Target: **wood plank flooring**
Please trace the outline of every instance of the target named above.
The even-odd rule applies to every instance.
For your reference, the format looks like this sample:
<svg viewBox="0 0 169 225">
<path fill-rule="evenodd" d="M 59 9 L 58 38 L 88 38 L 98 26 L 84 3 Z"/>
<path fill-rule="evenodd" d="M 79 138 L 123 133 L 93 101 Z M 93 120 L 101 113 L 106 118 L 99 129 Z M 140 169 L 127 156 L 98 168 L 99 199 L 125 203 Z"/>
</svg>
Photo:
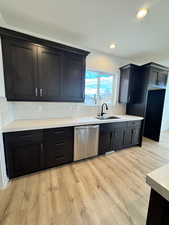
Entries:
<svg viewBox="0 0 169 225">
<path fill-rule="evenodd" d="M 144 138 L 143 148 L 136 147 L 120 151 L 113 154 L 79 162 L 48 170 L 28 176 L 23 177 L 15 180 L 9 185 L 7 189 L 0 191 L 0 225 L 145 225 L 149 196 L 150 192 L 150 188 L 145 182 L 145 178 L 146 174 L 159 167 L 169 162 L 169 132 L 165 132 L 162 136 L 160 143 L 157 143 Z"/>
</svg>

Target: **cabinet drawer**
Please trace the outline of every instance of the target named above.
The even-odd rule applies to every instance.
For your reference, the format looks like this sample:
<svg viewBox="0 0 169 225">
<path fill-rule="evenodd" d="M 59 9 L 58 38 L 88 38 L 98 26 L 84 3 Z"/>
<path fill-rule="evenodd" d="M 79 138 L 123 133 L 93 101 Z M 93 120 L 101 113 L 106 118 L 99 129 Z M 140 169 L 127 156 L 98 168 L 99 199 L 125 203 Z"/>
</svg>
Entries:
<svg viewBox="0 0 169 225">
<path fill-rule="evenodd" d="M 5 133 L 4 136 L 5 140 L 9 143 L 7 144 L 14 144 L 15 146 L 18 145 L 18 146 L 28 144 L 37 143 L 41 143 L 42 141 L 43 136 L 43 132 L 41 131 L 19 131 L 21 132 L 17 132 Z"/>
<path fill-rule="evenodd" d="M 66 163 L 73 161 L 73 128 L 66 128 L 62 129 L 58 129 L 46 130 L 44 134 L 44 167 L 47 168 L 52 167 Z"/>
<path fill-rule="evenodd" d="M 131 127 L 129 126 L 134 126 L 141 127 L 141 122 L 143 121 L 140 120 L 138 121 L 128 121 L 128 126 Z"/>
<path fill-rule="evenodd" d="M 52 144 L 54 143 L 45 143 L 44 146 L 45 156 L 46 160 L 45 160 L 47 164 L 51 164 L 52 161 L 53 163 L 61 160 L 64 161 L 66 159 L 65 154 L 65 147 L 64 143 Z"/>
<path fill-rule="evenodd" d="M 120 127 L 127 127 L 128 123 L 129 122 L 123 121 L 125 122 L 113 122 L 112 125 L 113 128 Z"/>
<path fill-rule="evenodd" d="M 48 130 L 44 130 L 44 141 L 46 142 L 50 141 L 48 142 L 60 143 L 64 143 L 65 135 L 65 130 L 63 129 L 50 129 Z"/>
<path fill-rule="evenodd" d="M 71 127 L 67 127 L 69 128 L 60 128 L 48 129 L 44 130 L 44 140 L 45 142 L 64 143 L 65 141 L 68 137 L 72 137 L 73 139 L 73 128 Z"/>
<path fill-rule="evenodd" d="M 100 127 L 101 131 L 107 132 L 112 131 L 113 128 L 120 128 L 124 127 L 124 128 L 128 126 L 128 122 L 124 121 L 122 122 L 114 122 L 105 124 L 101 124 Z"/>
</svg>

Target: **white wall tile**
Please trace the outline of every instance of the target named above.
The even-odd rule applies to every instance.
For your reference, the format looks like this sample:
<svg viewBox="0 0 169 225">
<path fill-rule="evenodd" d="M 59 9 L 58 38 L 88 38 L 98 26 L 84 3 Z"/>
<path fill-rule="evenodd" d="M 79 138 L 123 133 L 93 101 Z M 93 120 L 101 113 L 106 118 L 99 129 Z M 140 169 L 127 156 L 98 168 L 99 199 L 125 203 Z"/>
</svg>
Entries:
<svg viewBox="0 0 169 225">
<path fill-rule="evenodd" d="M 35 119 L 56 118 L 71 117 L 92 116 L 96 116 L 98 109 L 96 106 L 88 106 L 83 103 L 51 103 L 31 102 L 33 103 L 28 102 L 24 102 L 20 103 L 21 102 L 16 102 L 12 104 L 13 108 L 14 119 Z M 111 107 L 109 107 L 109 113 L 124 114 L 125 114 L 125 107 L 124 105 L 116 104 L 115 106 Z"/>
</svg>

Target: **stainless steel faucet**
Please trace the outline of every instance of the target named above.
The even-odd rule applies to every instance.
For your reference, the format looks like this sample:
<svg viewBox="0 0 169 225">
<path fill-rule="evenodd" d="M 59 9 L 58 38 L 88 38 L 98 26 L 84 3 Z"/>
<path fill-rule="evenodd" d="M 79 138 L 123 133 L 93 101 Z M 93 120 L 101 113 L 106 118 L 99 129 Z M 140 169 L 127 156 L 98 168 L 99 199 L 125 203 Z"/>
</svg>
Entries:
<svg viewBox="0 0 169 225">
<path fill-rule="evenodd" d="M 104 114 L 106 114 L 104 111 L 104 106 L 106 110 L 108 110 L 108 106 L 107 103 L 103 103 L 101 106 L 101 111 L 100 115 L 102 118 Z"/>
</svg>

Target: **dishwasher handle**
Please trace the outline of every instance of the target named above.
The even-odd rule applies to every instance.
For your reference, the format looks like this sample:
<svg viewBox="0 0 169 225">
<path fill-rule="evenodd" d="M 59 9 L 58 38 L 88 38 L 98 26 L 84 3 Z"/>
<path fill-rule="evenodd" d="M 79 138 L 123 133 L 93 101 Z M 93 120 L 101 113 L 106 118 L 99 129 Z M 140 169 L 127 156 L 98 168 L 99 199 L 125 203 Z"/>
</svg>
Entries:
<svg viewBox="0 0 169 225">
<path fill-rule="evenodd" d="M 94 125 L 90 126 L 86 125 L 87 126 L 78 126 L 74 128 L 77 129 L 93 129 L 91 128 L 95 129 L 99 128 L 99 125 Z"/>
</svg>

